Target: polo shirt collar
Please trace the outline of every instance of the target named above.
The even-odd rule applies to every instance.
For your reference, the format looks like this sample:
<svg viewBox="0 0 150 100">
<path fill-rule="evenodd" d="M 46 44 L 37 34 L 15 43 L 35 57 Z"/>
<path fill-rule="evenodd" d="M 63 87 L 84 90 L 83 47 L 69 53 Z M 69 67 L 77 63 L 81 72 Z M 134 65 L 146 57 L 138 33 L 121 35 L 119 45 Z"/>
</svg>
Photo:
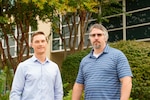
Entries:
<svg viewBox="0 0 150 100">
<path fill-rule="evenodd" d="M 101 53 L 108 53 L 109 51 L 110 47 L 107 43 L 106 45 L 103 52 Z M 92 49 L 90 53 L 90 57 L 94 57 L 93 56 L 94 49 Z"/>
<path fill-rule="evenodd" d="M 103 53 L 108 53 L 110 48 L 108 44 L 106 44 L 106 48 L 105 46 Z"/>
</svg>

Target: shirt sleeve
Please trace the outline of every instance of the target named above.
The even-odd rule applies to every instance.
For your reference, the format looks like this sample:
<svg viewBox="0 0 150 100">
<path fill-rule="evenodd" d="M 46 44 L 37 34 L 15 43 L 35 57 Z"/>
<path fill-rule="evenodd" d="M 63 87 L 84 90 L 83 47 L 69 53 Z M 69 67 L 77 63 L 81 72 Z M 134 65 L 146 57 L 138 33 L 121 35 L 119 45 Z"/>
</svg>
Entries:
<svg viewBox="0 0 150 100">
<path fill-rule="evenodd" d="M 24 74 L 23 73 L 23 69 L 21 68 L 23 68 L 21 64 L 19 64 L 15 73 L 13 81 L 11 90 L 9 98 L 9 100 L 21 100 L 21 96 L 23 91 L 25 80 Z"/>
<path fill-rule="evenodd" d="M 120 52 L 118 55 L 118 59 L 117 63 L 118 61 L 117 66 L 117 70 L 119 78 L 122 78 L 126 76 L 131 76 L 132 77 L 133 76 L 131 70 L 127 57 L 126 58 L 125 54 L 122 53 L 124 52 Z"/>
<path fill-rule="evenodd" d="M 55 99 L 53 100 L 63 100 L 63 89 L 62 80 L 59 68 L 58 67 L 56 78 L 55 85 L 54 90 L 55 88 L 54 92 L 54 95 Z"/>
<path fill-rule="evenodd" d="M 83 60 L 82 60 L 79 67 L 78 74 L 77 75 L 76 82 L 80 84 L 84 84 L 84 78 L 82 70 L 83 66 Z"/>
</svg>

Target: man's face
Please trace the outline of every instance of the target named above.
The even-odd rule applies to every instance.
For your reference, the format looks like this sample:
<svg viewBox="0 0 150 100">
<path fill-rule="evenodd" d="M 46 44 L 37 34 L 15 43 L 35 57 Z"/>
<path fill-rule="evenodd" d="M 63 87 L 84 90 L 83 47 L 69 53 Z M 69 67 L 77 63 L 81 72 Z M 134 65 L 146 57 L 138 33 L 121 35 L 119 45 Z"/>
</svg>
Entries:
<svg viewBox="0 0 150 100">
<path fill-rule="evenodd" d="M 106 42 L 106 38 L 104 32 L 102 30 L 94 28 L 89 35 L 89 38 L 92 45 L 94 49 L 100 49 L 100 48 L 105 46 Z"/>
<path fill-rule="evenodd" d="M 32 41 L 31 45 L 34 50 L 34 53 L 37 54 L 42 54 L 46 52 L 47 42 L 45 36 L 40 34 L 41 35 L 37 35 L 33 37 L 33 41 Z"/>
</svg>

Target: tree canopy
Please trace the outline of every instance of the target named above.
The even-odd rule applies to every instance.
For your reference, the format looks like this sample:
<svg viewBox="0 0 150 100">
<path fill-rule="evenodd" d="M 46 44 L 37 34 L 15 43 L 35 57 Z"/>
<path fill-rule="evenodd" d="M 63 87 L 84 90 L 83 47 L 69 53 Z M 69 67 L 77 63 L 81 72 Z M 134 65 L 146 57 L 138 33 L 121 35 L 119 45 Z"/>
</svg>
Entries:
<svg viewBox="0 0 150 100">
<path fill-rule="evenodd" d="M 99 21 L 103 18 L 102 17 L 109 14 L 118 12 L 118 6 L 116 9 L 116 5 L 119 5 L 118 0 L 66 0 L 0 0 L 0 32 L 1 41 L 0 42 L 0 54 L 2 59 L 1 60 L 1 68 L 3 68 L 3 66 L 12 66 L 10 67 L 14 69 L 14 73 L 19 63 L 30 56 L 29 36 L 29 32 L 37 29 L 37 24 L 38 20 L 41 20 L 45 22 L 52 22 L 53 33 L 58 34 L 62 41 L 63 45 L 66 51 L 66 41 L 64 36 L 61 32 L 60 28 L 60 24 L 62 25 L 66 22 L 69 29 L 70 38 L 69 39 L 69 44 L 68 49 L 69 47 L 71 51 L 75 51 L 76 36 L 79 31 L 77 30 L 80 30 L 80 40 L 78 46 L 78 50 L 83 50 L 84 46 L 84 35 L 87 29 L 87 27 L 88 23 L 91 18 L 101 19 Z M 16 47 L 17 48 L 13 51 L 17 54 L 15 59 L 11 53 L 11 45 L 10 45 L 12 40 L 15 41 Z M 60 16 L 64 16 L 64 20 L 60 20 Z M 77 22 L 76 17 L 80 18 Z M 3 41 L 1 40 L 4 40 L 5 46 L 3 45 Z M 72 35 L 74 35 L 74 38 L 71 38 Z"/>
</svg>

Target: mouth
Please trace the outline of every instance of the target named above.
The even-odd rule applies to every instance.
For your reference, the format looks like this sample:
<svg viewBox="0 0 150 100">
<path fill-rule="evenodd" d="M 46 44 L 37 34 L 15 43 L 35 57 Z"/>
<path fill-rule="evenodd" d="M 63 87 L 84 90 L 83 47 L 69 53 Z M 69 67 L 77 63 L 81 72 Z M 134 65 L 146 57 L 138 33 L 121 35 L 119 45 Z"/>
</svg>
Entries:
<svg viewBox="0 0 150 100">
<path fill-rule="evenodd" d="M 93 44 L 97 44 L 96 45 L 101 43 L 99 41 L 95 41 L 94 43 L 93 41 Z"/>
<path fill-rule="evenodd" d="M 95 43 L 100 43 L 100 42 L 96 40 L 96 41 L 93 42 Z"/>
</svg>

